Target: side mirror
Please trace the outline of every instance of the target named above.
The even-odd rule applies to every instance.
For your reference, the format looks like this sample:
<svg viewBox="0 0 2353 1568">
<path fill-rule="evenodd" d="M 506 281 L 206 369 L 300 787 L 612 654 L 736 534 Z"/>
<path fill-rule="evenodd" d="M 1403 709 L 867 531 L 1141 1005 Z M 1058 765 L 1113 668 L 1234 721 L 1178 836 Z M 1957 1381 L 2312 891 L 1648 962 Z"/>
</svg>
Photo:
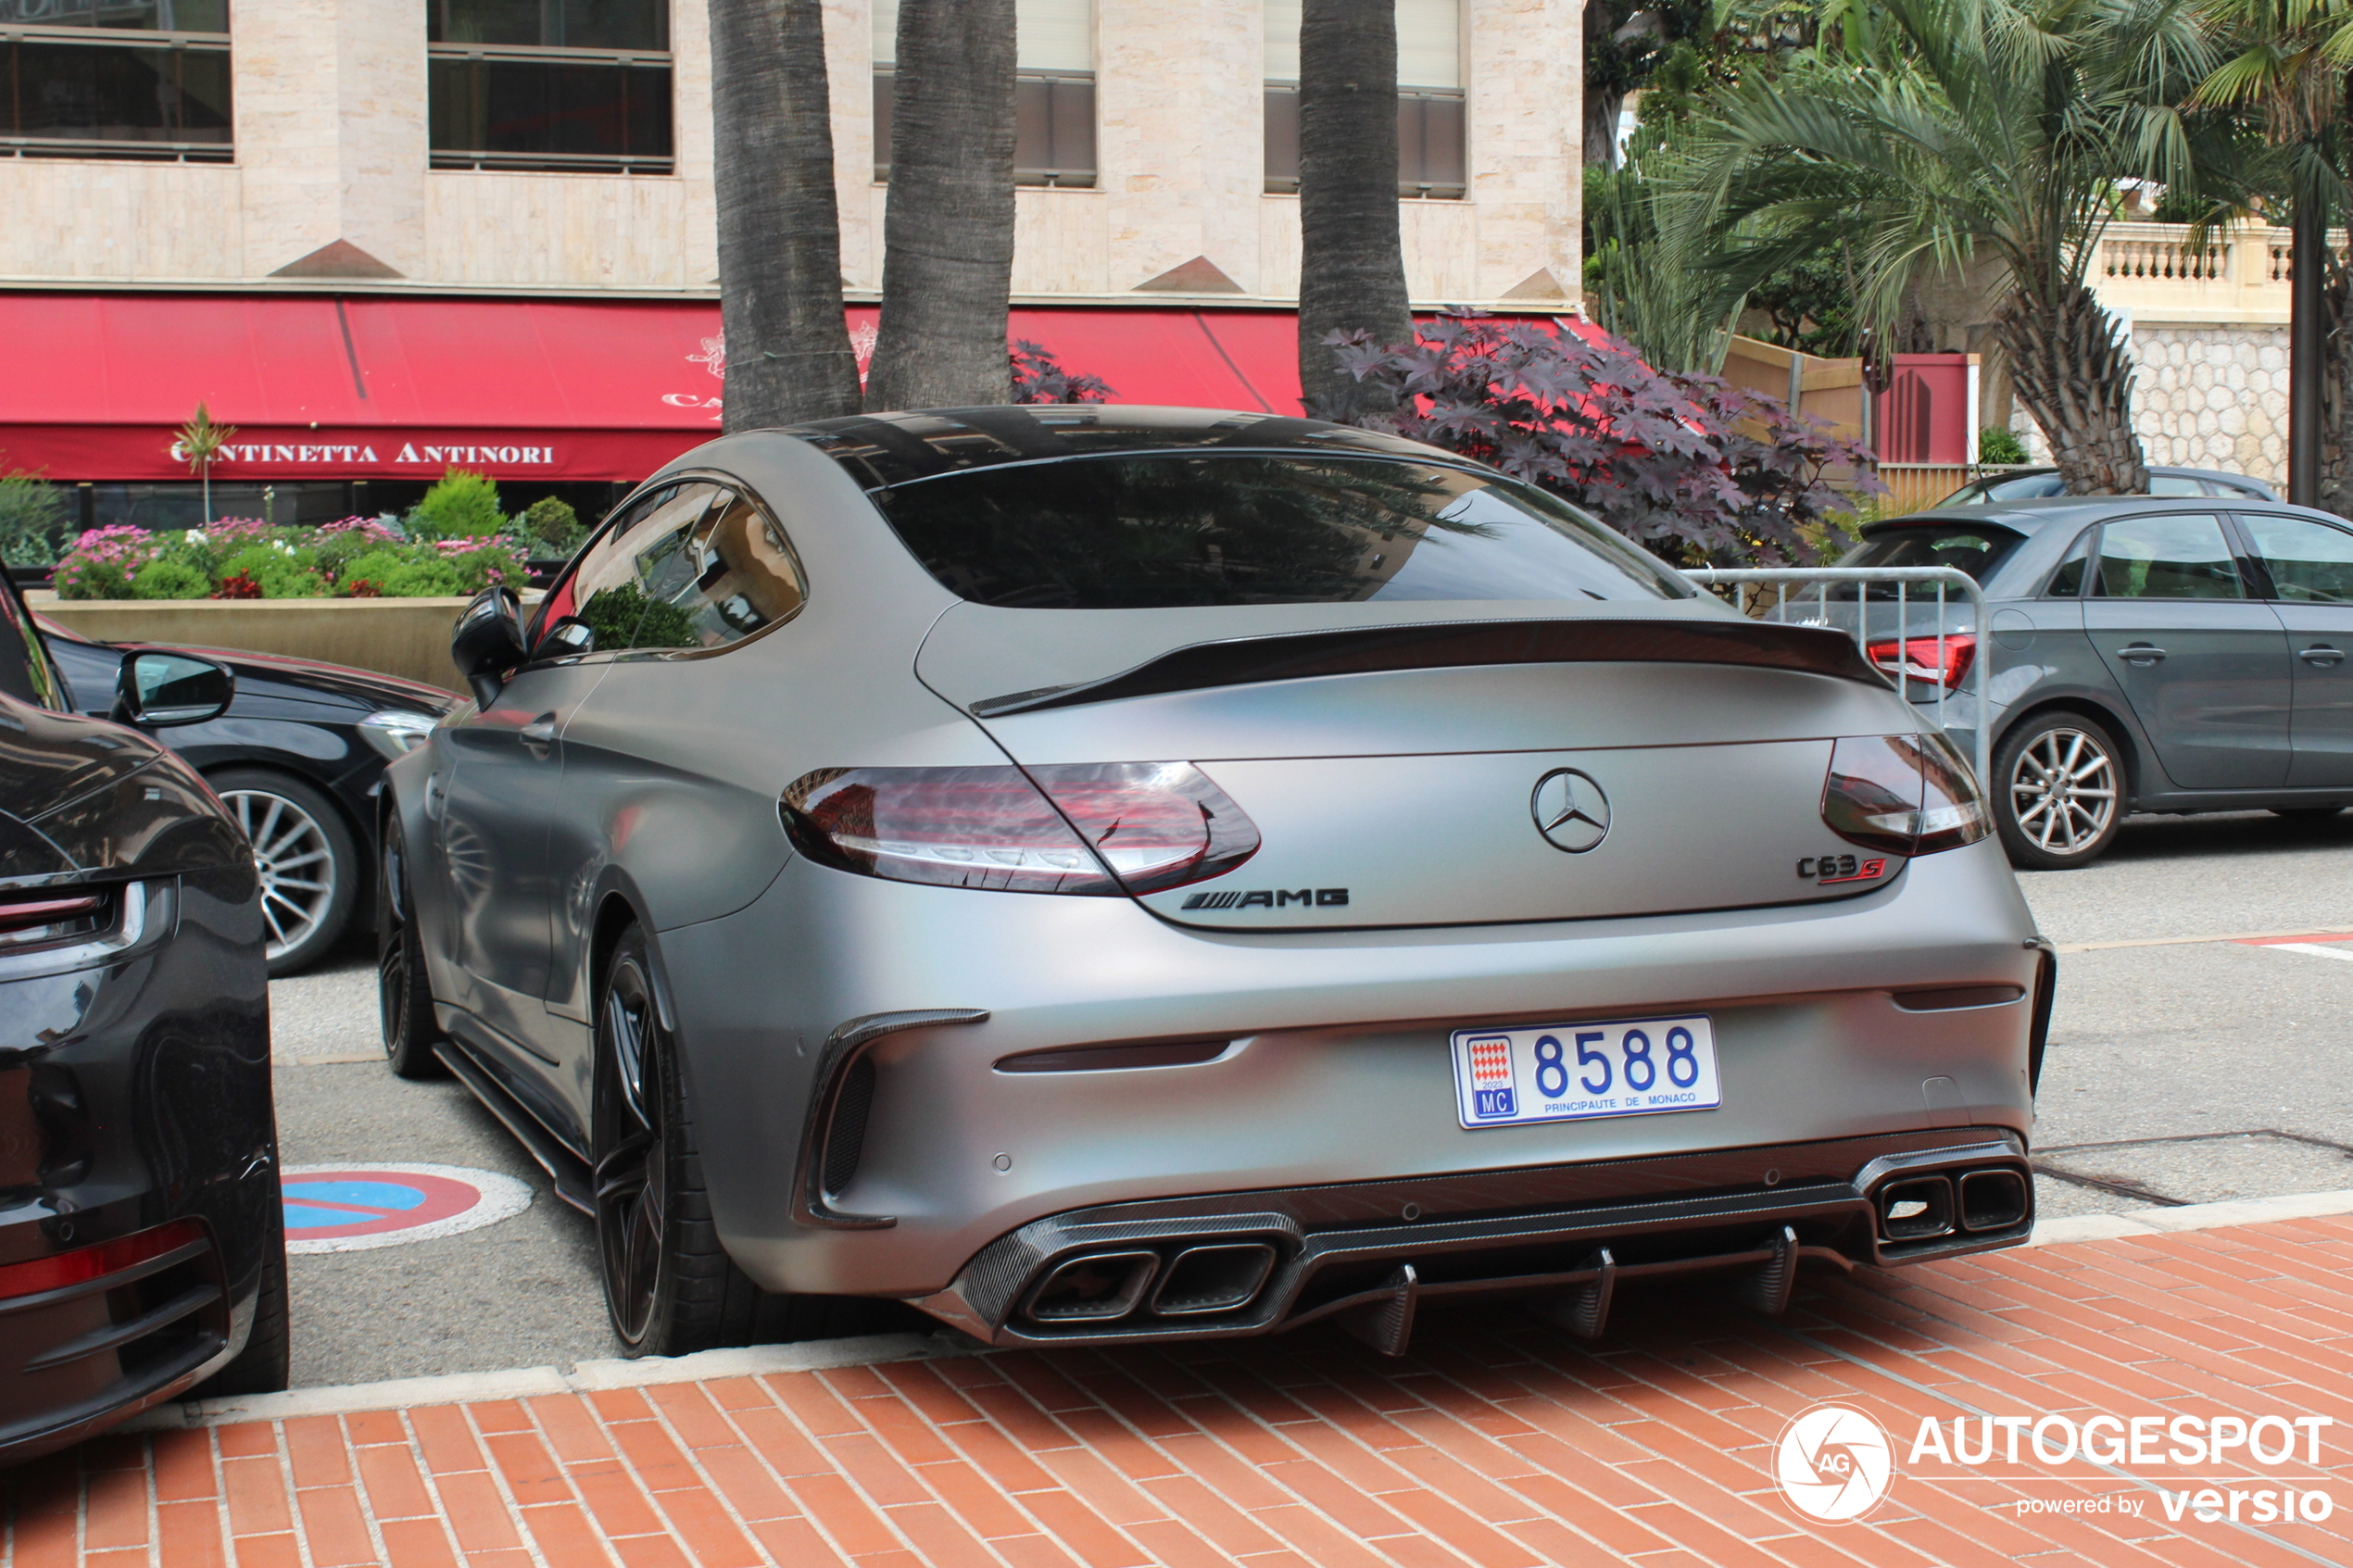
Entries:
<svg viewBox="0 0 2353 1568">
<path fill-rule="evenodd" d="M 456 667 L 467 682 L 480 707 L 486 709 L 494 702 L 507 676 L 527 660 L 518 596 L 506 587 L 489 587 L 479 593 L 461 613 L 452 632 L 451 655 Z"/>
<path fill-rule="evenodd" d="M 229 707 L 234 696 L 234 678 L 229 670 L 215 662 L 185 654 L 160 650 L 135 650 L 127 654 L 120 664 L 112 717 L 118 721 L 148 727 L 166 727 L 201 723 L 219 718 Z"/>
<path fill-rule="evenodd" d="M 568 616 L 560 619 L 543 633 L 533 655 L 535 659 L 549 659 L 574 657 L 593 651 L 596 645 L 595 633 L 589 624 L 576 617 Z"/>
</svg>

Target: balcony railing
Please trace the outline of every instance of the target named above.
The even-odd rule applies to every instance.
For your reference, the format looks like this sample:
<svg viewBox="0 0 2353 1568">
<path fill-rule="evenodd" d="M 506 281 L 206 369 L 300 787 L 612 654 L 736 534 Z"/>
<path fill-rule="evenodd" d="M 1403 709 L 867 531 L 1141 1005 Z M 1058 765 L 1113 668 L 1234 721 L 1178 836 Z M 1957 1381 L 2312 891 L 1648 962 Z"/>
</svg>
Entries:
<svg viewBox="0 0 2353 1568">
<path fill-rule="evenodd" d="M 2106 305 L 2150 320 L 2232 321 L 2286 320 L 2294 248 L 2289 230 L 2256 224 L 2212 231 L 2197 239 L 2189 225 L 2119 221 L 2106 231 L 2089 270 L 2088 282 Z M 2342 256 L 2347 248 L 2346 232 L 2333 231 L 2329 243 Z"/>
</svg>

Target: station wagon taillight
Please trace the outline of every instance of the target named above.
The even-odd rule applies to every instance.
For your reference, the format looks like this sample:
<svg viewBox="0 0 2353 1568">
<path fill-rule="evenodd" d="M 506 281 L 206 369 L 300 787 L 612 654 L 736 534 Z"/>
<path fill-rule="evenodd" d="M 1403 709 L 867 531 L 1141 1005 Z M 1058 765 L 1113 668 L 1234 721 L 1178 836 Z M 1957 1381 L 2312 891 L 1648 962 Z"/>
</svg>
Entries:
<svg viewBox="0 0 2353 1568">
<path fill-rule="evenodd" d="M 893 880 L 994 890 L 1101 896 L 1149 893 L 1204 880 L 1238 867 L 1260 847 L 1256 829 L 1236 805 L 1195 768 L 1185 762 L 1039 766 L 820 769 L 793 783 L 780 802 L 784 822 L 796 847 L 821 865 Z"/>
<path fill-rule="evenodd" d="M 1824 788 L 1822 814 L 1825 824 L 1843 839 L 1868 848 L 1913 858 L 1977 842 L 1992 831 L 1984 797 L 1959 754 L 1943 734 L 1924 734 L 1841 738 L 1835 742 Z"/>
</svg>

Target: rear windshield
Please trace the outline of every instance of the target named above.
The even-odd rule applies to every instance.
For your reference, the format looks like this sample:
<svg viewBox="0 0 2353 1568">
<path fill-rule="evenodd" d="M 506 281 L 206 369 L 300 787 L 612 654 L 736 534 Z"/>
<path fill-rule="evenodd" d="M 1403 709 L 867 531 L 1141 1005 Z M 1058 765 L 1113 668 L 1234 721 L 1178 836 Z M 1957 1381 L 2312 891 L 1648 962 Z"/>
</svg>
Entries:
<svg viewBox="0 0 2353 1568">
<path fill-rule="evenodd" d="M 1236 453 L 1127 455 L 1009 465 L 875 490 L 873 496 L 900 538 L 939 583 L 971 602 L 1015 608 L 1102 608 L 1424 600 L 1654 600 L 1689 596 L 1683 581 L 1602 523 L 1538 490 L 1497 476 L 1395 460 Z"/>
<path fill-rule="evenodd" d="M 1893 527 L 1872 533 L 1838 563 L 1845 567 L 1951 567 L 1959 569 L 1982 583 L 2020 542 L 2020 536 L 2007 530 L 1954 523 L 1935 523 Z"/>
</svg>

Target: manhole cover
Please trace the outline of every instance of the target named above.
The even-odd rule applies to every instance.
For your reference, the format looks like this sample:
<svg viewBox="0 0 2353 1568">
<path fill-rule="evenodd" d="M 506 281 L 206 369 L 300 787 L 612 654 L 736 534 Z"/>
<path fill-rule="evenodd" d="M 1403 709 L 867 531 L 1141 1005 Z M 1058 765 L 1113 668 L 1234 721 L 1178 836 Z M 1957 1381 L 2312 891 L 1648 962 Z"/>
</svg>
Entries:
<svg viewBox="0 0 2353 1568">
<path fill-rule="evenodd" d="M 520 1213 L 532 1200 L 532 1188 L 510 1176 L 485 1171 L 428 1163 L 380 1162 L 286 1167 L 281 1174 L 287 1252 L 300 1254 L 359 1250 L 419 1241 L 480 1228 Z"/>
<path fill-rule="evenodd" d="M 2291 1193 L 2353 1189 L 2353 1149 L 2320 1139 L 2269 1129 L 2245 1132 L 2046 1148 L 2032 1160 L 2037 1172 L 2133 1203 L 2176 1205 L 2252 1198 Z"/>
</svg>

